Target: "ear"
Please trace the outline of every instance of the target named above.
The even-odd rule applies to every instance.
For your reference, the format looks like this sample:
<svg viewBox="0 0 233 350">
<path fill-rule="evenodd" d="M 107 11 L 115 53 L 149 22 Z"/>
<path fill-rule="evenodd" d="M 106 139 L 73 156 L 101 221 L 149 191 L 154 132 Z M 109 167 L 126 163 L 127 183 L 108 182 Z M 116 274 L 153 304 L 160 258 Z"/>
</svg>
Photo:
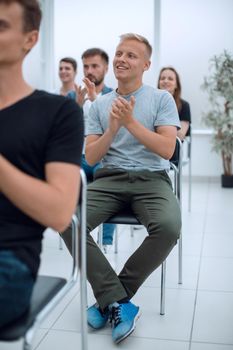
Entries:
<svg viewBox="0 0 233 350">
<path fill-rule="evenodd" d="M 39 34 L 40 33 L 36 30 L 32 30 L 34 31 L 31 31 L 25 34 L 25 38 L 23 50 L 24 48 L 25 52 L 28 52 L 34 47 L 38 40 Z"/>
<path fill-rule="evenodd" d="M 149 70 L 151 63 L 151 61 L 149 60 L 145 62 L 144 67 L 144 71 L 145 71 Z"/>
</svg>

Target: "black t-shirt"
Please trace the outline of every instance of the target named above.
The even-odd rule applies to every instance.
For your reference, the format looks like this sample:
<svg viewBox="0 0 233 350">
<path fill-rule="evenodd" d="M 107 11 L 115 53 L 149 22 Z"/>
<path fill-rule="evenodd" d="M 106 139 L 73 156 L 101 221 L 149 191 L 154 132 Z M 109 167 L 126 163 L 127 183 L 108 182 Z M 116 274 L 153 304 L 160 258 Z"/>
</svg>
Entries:
<svg viewBox="0 0 233 350">
<path fill-rule="evenodd" d="M 74 101 L 42 91 L 36 90 L 31 95 L 0 111 L 0 153 L 10 162 L 23 172 L 41 180 L 45 180 L 45 164 L 54 161 L 76 164 L 80 166 L 83 142 L 83 120 L 82 111 Z M 21 211 L 0 192 L 0 249 L 10 249 L 31 268 L 32 272 L 35 276 L 39 267 L 42 235 L 45 227 L 35 221 Z"/>
<path fill-rule="evenodd" d="M 179 111 L 178 110 L 179 116 L 180 121 L 186 121 L 190 123 L 191 123 L 191 116 L 190 107 L 188 102 L 182 99 L 181 100 L 181 107 Z M 186 134 L 186 136 L 189 136 L 190 134 L 190 126 Z"/>
</svg>

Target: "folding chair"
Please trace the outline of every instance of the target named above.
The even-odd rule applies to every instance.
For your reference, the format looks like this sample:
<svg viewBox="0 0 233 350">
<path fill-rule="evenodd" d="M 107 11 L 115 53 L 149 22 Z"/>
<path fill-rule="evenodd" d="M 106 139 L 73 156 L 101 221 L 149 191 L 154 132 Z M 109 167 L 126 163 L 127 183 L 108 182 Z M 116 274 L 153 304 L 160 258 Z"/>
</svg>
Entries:
<svg viewBox="0 0 233 350">
<path fill-rule="evenodd" d="M 73 260 L 72 272 L 70 278 L 67 280 L 63 278 L 50 276 L 45 276 L 39 275 L 35 284 L 30 305 L 29 311 L 16 321 L 0 329 L 0 341 L 12 341 L 24 338 L 23 346 L 23 350 L 31 350 L 33 338 L 36 331 L 47 316 L 64 297 L 77 282 L 78 276 L 78 267 L 80 271 L 80 277 L 81 321 L 82 350 L 87 350 L 87 331 L 86 308 L 87 303 L 86 284 L 86 180 L 84 172 L 81 170 L 80 174 L 82 183 L 80 211 L 80 216 L 78 220 L 74 214 L 72 217 L 72 238 Z M 80 229 L 80 235 L 78 235 L 78 226 Z"/>
<path fill-rule="evenodd" d="M 192 183 L 192 161 L 191 163 L 192 155 L 192 129 L 191 122 L 189 127 L 190 133 L 190 135 L 185 137 L 183 144 L 183 149 L 184 151 L 185 148 L 185 152 L 183 151 L 183 153 L 182 166 L 188 165 L 188 210 L 190 213 L 191 209 L 191 199 L 192 191 L 191 187 Z"/>
<path fill-rule="evenodd" d="M 176 145 L 176 149 L 174 155 L 170 161 L 170 165 L 174 172 L 174 191 L 180 206 L 181 211 L 182 209 L 182 205 L 181 201 L 182 195 L 182 188 L 181 184 L 182 174 L 182 143 L 177 136 Z M 126 207 L 124 210 L 113 216 L 106 221 L 106 223 L 118 224 L 131 225 L 141 225 L 133 213 L 130 207 Z M 166 266 L 166 259 L 161 265 L 161 287 L 160 310 L 160 314 L 163 315 L 165 314 L 165 288 Z M 180 232 L 180 237 L 178 243 L 178 283 L 182 285 L 182 232 Z M 101 250 L 102 248 L 102 240 L 103 232 L 101 227 L 98 231 L 98 243 Z M 117 243 L 116 243 L 115 248 L 115 253 L 119 252 L 118 251 Z M 115 235 L 115 243 L 117 240 L 117 229 Z"/>
</svg>

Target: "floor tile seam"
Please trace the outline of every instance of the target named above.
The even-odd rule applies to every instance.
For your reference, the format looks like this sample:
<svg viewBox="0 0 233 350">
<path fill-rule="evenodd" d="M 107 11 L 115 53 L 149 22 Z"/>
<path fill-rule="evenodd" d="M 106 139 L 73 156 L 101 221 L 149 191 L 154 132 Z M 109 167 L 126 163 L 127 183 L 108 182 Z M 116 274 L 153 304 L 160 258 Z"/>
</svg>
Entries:
<svg viewBox="0 0 233 350">
<path fill-rule="evenodd" d="M 188 345 L 189 341 L 182 338 L 183 339 L 177 339 L 162 337 L 145 336 L 139 336 L 135 335 L 132 333 L 131 337 L 137 338 L 140 339 L 158 340 L 161 341 L 178 342 L 187 343 Z"/>
<path fill-rule="evenodd" d="M 53 328 L 48 331 L 50 332 L 57 332 L 72 333 L 76 333 L 81 335 L 81 330 L 66 329 L 58 328 Z M 90 333 L 88 332 L 88 334 L 92 334 Z"/>
<path fill-rule="evenodd" d="M 204 214 L 204 218 L 203 222 L 202 233 L 201 246 L 199 260 L 198 267 L 198 271 L 196 285 L 195 297 L 194 301 L 193 310 L 193 314 L 190 332 L 189 345 L 189 350 L 191 350 L 191 347 L 193 335 L 194 326 L 196 311 L 198 294 L 200 279 L 201 268 L 202 262 L 202 258 L 204 246 L 205 228 L 206 230 L 207 221 L 208 203 L 210 195 L 210 181 L 209 179 L 207 183 L 206 200 Z"/>
<path fill-rule="evenodd" d="M 188 343 L 188 340 L 182 339 L 184 338 L 180 339 L 174 338 L 176 339 L 164 337 L 142 336 L 138 336 L 133 333 L 132 332 L 131 337 L 141 339 L 158 340 L 166 341 L 179 342 Z M 100 336 L 111 336 L 111 334 L 104 333 L 99 330 L 100 331 L 96 332 L 89 333 L 89 335 L 94 334 Z"/>
<path fill-rule="evenodd" d="M 141 336 L 135 335 L 132 333 L 131 337 L 137 338 L 139 339 L 158 340 L 173 342 L 179 342 L 188 343 L 188 340 L 182 339 L 173 338 L 161 337 L 145 336 Z M 53 333 L 52 332 L 72 333 L 79 334 L 81 335 L 81 331 L 64 329 L 56 328 L 50 330 L 46 333 L 48 334 L 49 332 Z M 100 330 L 98 331 L 88 331 L 88 336 L 94 335 L 101 336 L 111 336 L 111 334 L 109 333 L 104 333 Z"/>
<path fill-rule="evenodd" d="M 198 344 L 213 345 L 219 345 L 223 346 L 221 345 L 232 346 L 233 344 L 233 343 L 221 343 L 217 342 L 219 343 L 214 342 L 200 341 L 192 341 L 192 344 Z"/>
<path fill-rule="evenodd" d="M 198 254 L 189 254 L 185 253 L 187 254 L 183 254 L 183 257 L 187 257 L 185 258 L 189 257 L 198 258 L 200 257 L 200 253 Z M 114 253 L 113 257 L 111 253 L 107 253 L 106 255 L 105 253 L 105 256 L 113 258 L 115 255 Z M 127 253 L 133 253 L 130 251 L 122 251 L 116 254 Z M 178 253 L 170 253 L 176 258 L 178 257 Z M 169 256 L 168 255 L 167 259 L 173 258 Z M 156 268 L 155 272 L 157 270 Z M 169 266 L 169 263 L 168 264 Z"/>
<path fill-rule="evenodd" d="M 233 260 L 233 256 L 227 256 L 207 255 L 203 254 L 202 257 L 203 258 L 215 259 L 220 260 L 220 259 L 223 260 Z"/>
<path fill-rule="evenodd" d="M 179 342 L 186 343 L 190 343 L 189 340 L 173 338 L 162 337 L 144 336 L 139 336 L 132 334 L 131 337 L 142 339 L 154 340 L 165 341 L 174 342 L 181 343 Z M 67 333 L 80 334 L 81 337 L 81 331 L 72 330 L 56 328 L 55 328 L 48 330 L 44 336 L 43 336 L 38 344 L 34 349 L 35 350 L 36 350 L 45 339 L 47 337 L 49 333 L 57 333 L 55 332 Z M 191 341 L 191 345 L 194 344 L 200 344 L 221 345 L 232 346 L 233 344 L 233 343 L 220 343 L 201 341 Z M 101 330 L 97 332 L 88 332 L 88 336 L 94 335 L 101 336 L 111 336 L 111 334 L 103 333 L 102 334 Z"/>
<path fill-rule="evenodd" d="M 39 347 L 48 335 L 48 334 L 50 331 L 50 329 L 47 329 L 47 332 L 43 335 L 38 344 L 34 347 L 33 346 L 33 350 L 35 350 L 39 348 Z"/>
<path fill-rule="evenodd" d="M 182 257 L 198 257 L 199 258 L 200 257 L 200 253 L 196 254 L 190 254 L 186 253 L 182 255 L 184 256 Z M 183 247 L 183 251 L 185 248 L 186 247 Z M 178 253 L 175 255 L 178 256 Z"/>
<path fill-rule="evenodd" d="M 55 319 L 51 324 L 50 327 L 46 328 L 49 332 L 52 328 L 53 330 L 53 327 L 65 311 L 73 300 L 76 298 L 79 293 L 80 292 L 76 292 L 69 300 L 64 306 L 63 308 L 62 306 L 62 310 L 59 313 L 57 317 Z M 56 306 L 59 307 L 59 304 Z M 55 307 L 54 311 L 56 309 Z"/>
<path fill-rule="evenodd" d="M 183 287 L 181 284 L 180 286 L 177 282 L 177 287 L 172 287 L 166 286 L 166 290 L 180 290 L 185 291 L 183 290 L 192 291 L 196 291 L 196 288 L 191 288 Z M 156 289 L 160 290 L 161 288 L 161 286 L 150 286 L 146 285 L 142 287 L 141 290 L 144 288 L 149 289 Z"/>
<path fill-rule="evenodd" d="M 232 235 L 232 230 L 227 231 L 223 232 L 225 231 L 221 229 L 222 230 L 220 230 L 217 232 L 212 232 L 206 231 L 204 232 L 205 236 L 217 236 L 222 237 L 222 235 L 229 236 L 231 237 Z"/>
<path fill-rule="evenodd" d="M 198 290 L 198 294 L 200 292 L 204 293 L 202 292 L 209 293 L 218 293 L 218 294 L 222 293 L 227 294 L 232 294 L 233 296 L 233 290 L 222 290 L 208 289 L 204 289 L 206 288 L 202 289 L 201 288 Z"/>
</svg>

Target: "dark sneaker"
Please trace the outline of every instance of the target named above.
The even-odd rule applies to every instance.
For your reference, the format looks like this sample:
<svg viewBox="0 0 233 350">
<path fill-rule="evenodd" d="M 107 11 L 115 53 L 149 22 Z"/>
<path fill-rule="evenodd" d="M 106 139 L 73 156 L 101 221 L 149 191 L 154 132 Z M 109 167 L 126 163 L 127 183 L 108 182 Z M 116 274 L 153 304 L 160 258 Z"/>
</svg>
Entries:
<svg viewBox="0 0 233 350">
<path fill-rule="evenodd" d="M 126 302 L 128 303 L 123 303 L 121 304 L 115 303 L 110 306 L 111 312 L 111 322 L 113 327 L 112 332 L 112 338 L 115 343 L 119 343 L 120 342 L 131 334 L 135 328 L 135 326 L 136 322 L 140 315 L 139 307 L 130 302 Z"/>
<path fill-rule="evenodd" d="M 106 324 L 108 320 L 110 315 L 110 311 L 108 309 L 106 312 L 102 312 L 102 311 L 97 303 L 87 309 L 87 321 L 89 326 L 95 329 L 99 329 L 103 328 Z"/>
</svg>

